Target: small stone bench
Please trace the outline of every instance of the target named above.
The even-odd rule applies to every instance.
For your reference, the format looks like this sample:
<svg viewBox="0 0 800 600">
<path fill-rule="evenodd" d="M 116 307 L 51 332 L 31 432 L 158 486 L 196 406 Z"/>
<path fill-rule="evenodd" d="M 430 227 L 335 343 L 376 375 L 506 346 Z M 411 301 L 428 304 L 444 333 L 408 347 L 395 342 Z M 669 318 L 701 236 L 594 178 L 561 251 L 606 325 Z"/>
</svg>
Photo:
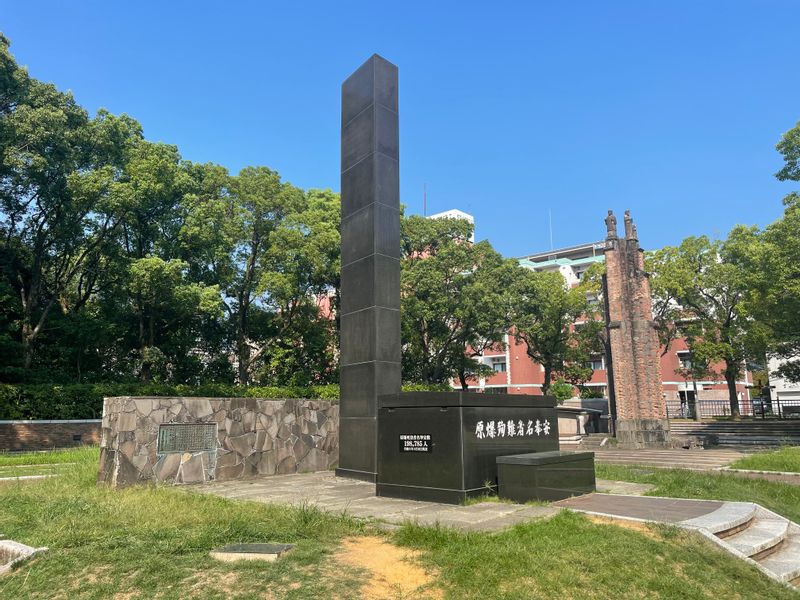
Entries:
<svg viewBox="0 0 800 600">
<path fill-rule="evenodd" d="M 544 452 L 503 456 L 496 459 L 498 470 L 498 493 L 500 497 L 520 503 L 531 501 L 557 501 L 573 496 L 595 492 L 594 452 L 584 452 L 548 451 Z"/>
</svg>

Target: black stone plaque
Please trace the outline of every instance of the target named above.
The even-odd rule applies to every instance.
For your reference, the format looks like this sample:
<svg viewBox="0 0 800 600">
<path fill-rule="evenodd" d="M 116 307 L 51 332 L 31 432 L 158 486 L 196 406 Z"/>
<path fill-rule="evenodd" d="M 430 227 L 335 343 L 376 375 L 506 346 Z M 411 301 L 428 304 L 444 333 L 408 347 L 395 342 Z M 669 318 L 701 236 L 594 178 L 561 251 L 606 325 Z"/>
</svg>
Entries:
<svg viewBox="0 0 800 600">
<path fill-rule="evenodd" d="M 399 439 L 399 447 L 401 452 L 418 452 L 431 453 L 433 448 L 432 437 L 430 434 L 400 434 Z"/>
<path fill-rule="evenodd" d="M 195 424 L 163 424 L 159 426 L 157 453 L 176 453 L 210 451 L 215 450 L 217 446 L 217 423 L 197 423 Z"/>
</svg>

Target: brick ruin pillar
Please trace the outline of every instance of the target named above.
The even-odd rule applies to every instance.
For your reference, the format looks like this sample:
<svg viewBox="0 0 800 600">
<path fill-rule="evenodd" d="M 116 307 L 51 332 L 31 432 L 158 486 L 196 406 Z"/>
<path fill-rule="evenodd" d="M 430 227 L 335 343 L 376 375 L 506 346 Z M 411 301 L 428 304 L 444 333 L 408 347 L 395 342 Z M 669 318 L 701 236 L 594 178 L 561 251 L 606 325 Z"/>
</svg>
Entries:
<svg viewBox="0 0 800 600">
<path fill-rule="evenodd" d="M 399 394 L 401 384 L 400 287 L 399 145 L 398 124 L 398 68 L 378 55 L 373 55 L 342 84 L 341 177 L 341 228 L 340 417 L 339 466 L 336 475 L 375 482 L 376 477 L 377 399 L 381 394 Z"/>
<path fill-rule="evenodd" d="M 620 446 L 632 448 L 665 447 L 670 445 L 670 433 L 663 394 L 659 352 L 660 346 L 652 315 L 652 304 L 649 280 L 644 268 L 643 252 L 639 245 L 637 232 L 629 211 L 625 212 L 625 231 L 623 239 L 617 236 L 616 218 L 610 210 L 606 219 L 607 231 L 605 254 L 606 273 L 603 279 L 607 340 L 606 345 L 610 402 L 615 434 Z"/>
</svg>

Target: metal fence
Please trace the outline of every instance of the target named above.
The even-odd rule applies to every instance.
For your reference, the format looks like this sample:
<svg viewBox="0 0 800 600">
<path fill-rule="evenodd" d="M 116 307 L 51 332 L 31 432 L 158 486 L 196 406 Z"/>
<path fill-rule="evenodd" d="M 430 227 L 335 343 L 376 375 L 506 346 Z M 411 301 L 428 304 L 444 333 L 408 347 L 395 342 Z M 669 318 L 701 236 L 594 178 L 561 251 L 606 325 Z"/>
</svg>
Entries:
<svg viewBox="0 0 800 600">
<path fill-rule="evenodd" d="M 739 405 L 740 415 L 760 419 L 800 419 L 800 400 L 783 400 L 754 398 L 750 400 L 740 400 Z M 723 417 L 732 415 L 729 400 L 709 400 L 687 401 L 669 400 L 667 404 L 667 414 L 669 419 L 694 419 L 698 410 L 700 418 L 715 417 Z"/>
</svg>

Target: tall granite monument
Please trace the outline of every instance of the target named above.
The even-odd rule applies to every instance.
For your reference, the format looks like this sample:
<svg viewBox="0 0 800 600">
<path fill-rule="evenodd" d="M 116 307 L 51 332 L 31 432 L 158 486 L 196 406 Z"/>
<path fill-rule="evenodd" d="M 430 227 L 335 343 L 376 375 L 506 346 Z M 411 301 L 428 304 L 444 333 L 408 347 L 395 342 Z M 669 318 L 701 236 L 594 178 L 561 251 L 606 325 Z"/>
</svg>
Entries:
<svg viewBox="0 0 800 600">
<path fill-rule="evenodd" d="M 397 66 L 374 54 L 342 84 L 341 163 L 341 241 L 342 247 L 340 361 L 340 442 L 338 475 L 370 481 L 376 481 L 377 399 L 379 395 L 399 393 L 401 381 L 400 354 L 400 262 L 398 76 Z"/>
<path fill-rule="evenodd" d="M 606 273 L 603 280 L 607 335 L 607 359 L 609 379 L 609 394 L 615 434 L 620 446 L 632 448 L 665 447 L 670 445 L 670 433 L 662 387 L 658 337 L 652 315 L 652 302 L 648 275 L 645 271 L 643 252 L 639 245 L 637 230 L 628 210 L 624 213 L 624 238 L 617 235 L 617 219 L 609 209 L 606 219 L 607 233 L 605 253 Z"/>
</svg>

